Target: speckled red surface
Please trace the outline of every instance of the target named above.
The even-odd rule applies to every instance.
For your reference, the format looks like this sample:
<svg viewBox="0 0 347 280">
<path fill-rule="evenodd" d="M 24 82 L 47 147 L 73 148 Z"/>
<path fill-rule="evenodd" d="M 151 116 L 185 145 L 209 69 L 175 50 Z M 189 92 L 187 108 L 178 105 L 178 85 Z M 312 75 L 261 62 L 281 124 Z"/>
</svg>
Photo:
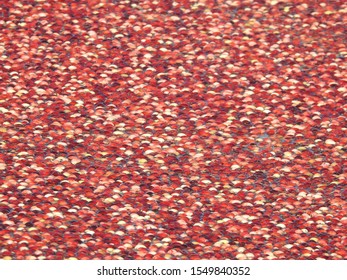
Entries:
<svg viewBox="0 0 347 280">
<path fill-rule="evenodd" d="M 345 1 L 280 1 L 274 0 L 222 1 L 218 0 L 134 1 L 109 1 L 103 0 L 57 1 L 47 0 L 3 1 L 0 7 L 0 258 L 6 259 L 347 259 L 347 173 L 346 169 L 347 143 L 346 39 L 347 5 Z"/>
</svg>

